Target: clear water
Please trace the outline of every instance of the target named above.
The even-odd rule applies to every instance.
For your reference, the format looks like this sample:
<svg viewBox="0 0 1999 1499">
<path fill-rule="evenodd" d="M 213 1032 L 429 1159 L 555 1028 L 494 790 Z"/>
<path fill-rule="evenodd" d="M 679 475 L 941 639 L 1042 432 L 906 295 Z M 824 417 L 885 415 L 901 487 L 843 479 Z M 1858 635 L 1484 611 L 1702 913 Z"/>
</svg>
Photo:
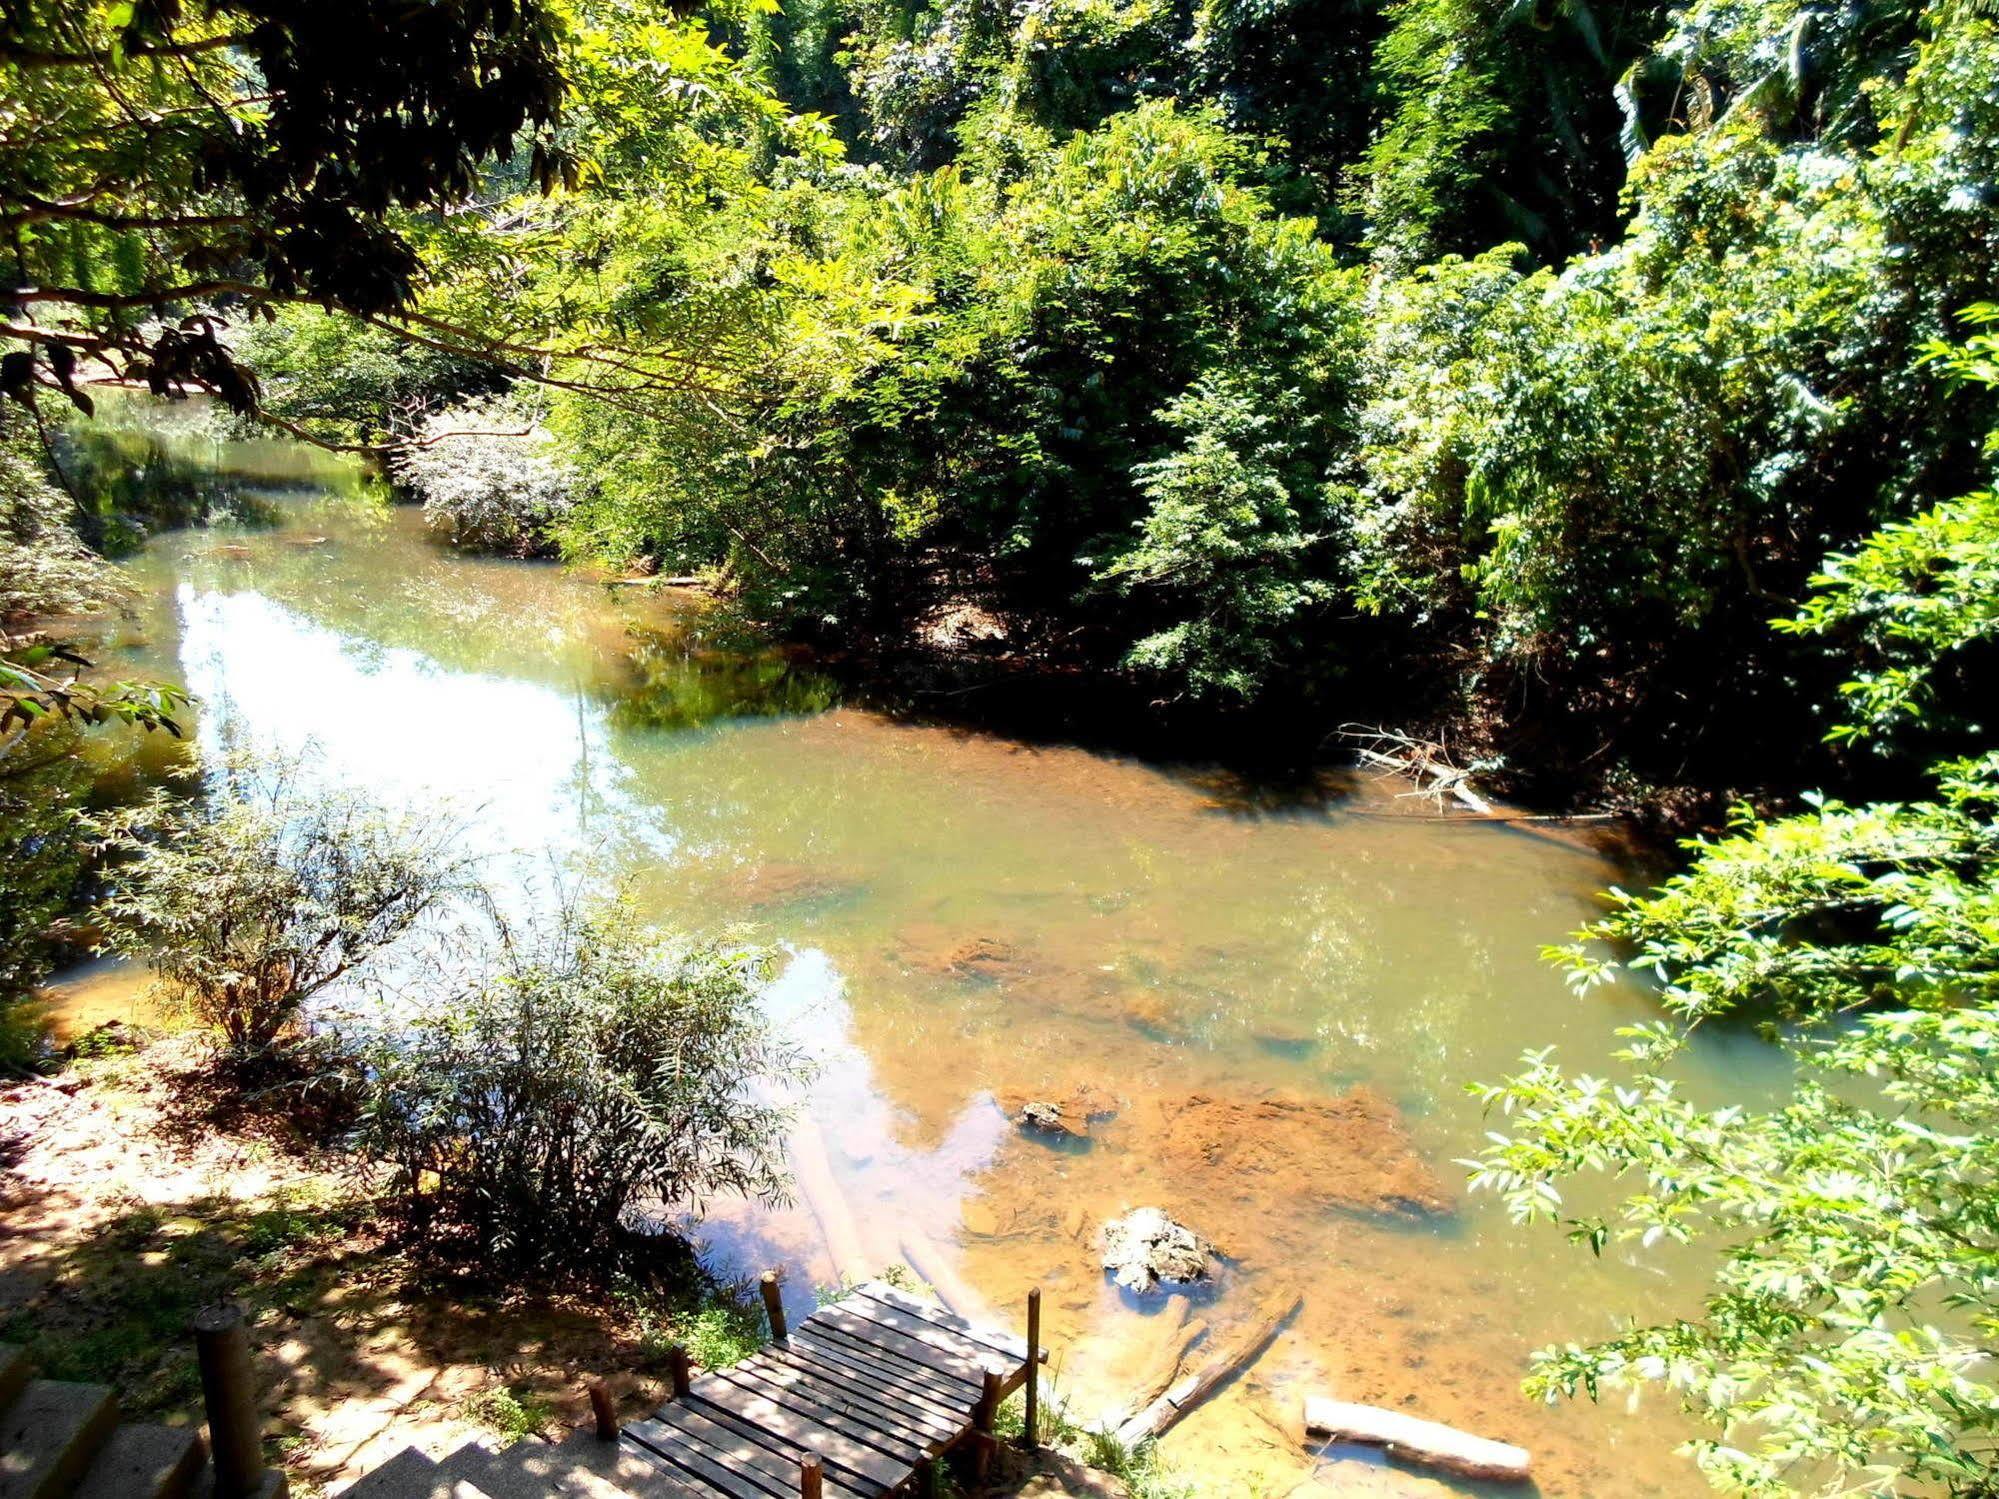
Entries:
<svg viewBox="0 0 1999 1499">
<path fill-rule="evenodd" d="M 770 1002 L 824 1060 L 796 1148 L 813 1199 L 776 1214 L 716 1203 L 700 1232 L 723 1269 L 786 1268 L 793 1294 L 902 1259 L 1008 1321 L 1039 1284 L 1058 1385 L 1077 1417 L 1118 1406 L 1191 1318 L 1223 1332 L 1280 1281 L 1303 1289 L 1304 1308 L 1257 1365 L 1169 1435 L 1163 1455 L 1210 1494 L 1287 1494 L 1319 1471 L 1328 1492 L 1414 1495 L 1481 1491 L 1304 1444 L 1299 1407 L 1306 1392 L 1391 1406 L 1529 1446 L 1545 1495 L 1693 1495 L 1703 1486 L 1672 1449 L 1685 1433 L 1663 1404 L 1539 1409 L 1517 1394 L 1530 1347 L 1689 1306 L 1701 1266 L 1618 1246 L 1597 1263 L 1549 1230 L 1515 1230 L 1498 1203 L 1456 1190 L 1486 1126 L 1464 1083 L 1506 1074 L 1525 1047 L 1553 1044 L 1578 1065 L 1606 1058 L 1613 1027 L 1648 1013 L 1637 993 L 1574 998 L 1536 952 L 1583 922 L 1618 869 L 1578 839 L 1440 815 L 1397 783 L 1333 775 L 1306 801 L 1266 799 L 1228 776 L 912 723 L 847 706 L 806 666 L 742 643 L 704 608 L 544 565 L 463 558 L 431 545 L 415 513 L 293 493 L 266 529 L 186 531 L 159 536 L 133 566 L 149 603 L 107 665 L 179 677 L 200 699 L 203 743 L 314 746 L 329 772 L 394 801 L 456 808 L 488 850 L 592 856 L 620 872 L 660 921 L 703 931 L 748 926 L 788 955 Z M 1327 1161 L 1283 1142 L 1225 1190 L 1160 1145 L 1156 1122 L 1187 1100 L 1331 1099 L 1363 1084 L 1399 1110 L 1414 1148 L 1460 1203 L 1445 1216 L 1387 1215 L 1326 1205 L 1315 1190 Z M 1218 1295 L 1140 1304 L 1110 1288 L 1090 1248 L 1098 1221 L 1152 1201 L 1214 1238 L 1232 1259 Z M 1058 1148 L 1016 1130 L 995 1098 L 1059 1095 L 1085 1083 L 1117 1100 L 1089 1146 Z M 1703 1091 L 1749 1098 L 1773 1086 L 1779 1062 L 1753 1041 L 1717 1037 L 1697 1059 Z"/>
</svg>

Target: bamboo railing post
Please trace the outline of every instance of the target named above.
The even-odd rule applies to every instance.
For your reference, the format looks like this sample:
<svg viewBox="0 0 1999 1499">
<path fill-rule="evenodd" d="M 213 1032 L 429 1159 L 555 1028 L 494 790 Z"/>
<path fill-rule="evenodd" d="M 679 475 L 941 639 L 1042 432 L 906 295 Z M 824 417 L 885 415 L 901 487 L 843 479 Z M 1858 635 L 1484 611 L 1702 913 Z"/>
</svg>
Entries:
<svg viewBox="0 0 1999 1499">
<path fill-rule="evenodd" d="M 760 1278 L 760 1289 L 771 1330 L 773 1340 L 781 1343 L 787 1341 L 788 1329 L 782 1299 L 779 1277 L 776 1271 L 767 1271 Z"/>
<path fill-rule="evenodd" d="M 1027 1303 L 1027 1362 L 1025 1378 L 1023 1439 L 1025 1448 L 1031 1452 L 1038 1450 L 1038 1431 L 1041 1289 L 1037 1286 L 1029 1291 Z"/>
<path fill-rule="evenodd" d="M 673 1397 L 677 1399 L 685 1398 L 690 1394 L 691 1384 L 688 1353 L 683 1345 L 675 1344 L 668 1351 L 668 1355 Z"/>
<path fill-rule="evenodd" d="M 587 1391 L 593 1414 L 596 1438 L 601 1441 L 616 1442 L 620 1431 L 614 1404 L 607 1385 L 602 1379 L 590 1381 Z"/>
<path fill-rule="evenodd" d="M 215 1475 L 216 1499 L 247 1499 L 262 1489 L 265 1471 L 262 1453 L 262 1437 L 244 1313 L 239 1304 L 220 1302 L 199 1309 L 192 1322 Z"/>
<path fill-rule="evenodd" d="M 802 1461 L 800 1469 L 800 1491 L 801 1499 L 822 1499 L 823 1472 L 821 1462 L 816 1454 L 808 1453 Z"/>
</svg>

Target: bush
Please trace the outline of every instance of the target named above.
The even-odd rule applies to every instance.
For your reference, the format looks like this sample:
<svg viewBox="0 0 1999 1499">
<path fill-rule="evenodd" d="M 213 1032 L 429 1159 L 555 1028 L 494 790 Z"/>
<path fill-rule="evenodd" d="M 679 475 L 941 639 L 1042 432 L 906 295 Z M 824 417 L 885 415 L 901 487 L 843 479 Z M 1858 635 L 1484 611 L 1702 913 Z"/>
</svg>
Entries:
<svg viewBox="0 0 1999 1499">
<path fill-rule="evenodd" d="M 468 402 L 434 414 L 423 423 L 421 444 L 400 451 L 391 464 L 397 481 L 422 500 L 426 519 L 455 546 L 521 557 L 552 551 L 551 530 L 574 503 L 574 471 L 550 452 L 550 436 L 540 427 L 538 413 L 504 397 Z"/>
<path fill-rule="evenodd" d="M 429 814 L 392 816 L 359 794 L 307 781 L 297 760 L 256 766 L 234 759 L 214 772 L 208 794 L 191 803 L 161 793 L 101 821 L 109 853 L 127 858 L 105 907 L 113 946 L 140 960 L 217 1035 L 231 1061 L 256 1063 L 297 1035 L 305 1002 L 364 962 L 465 885 L 465 862 L 451 853 L 457 829 Z"/>
<path fill-rule="evenodd" d="M 491 968 L 459 977 L 453 990 L 410 1013 L 392 1010 L 355 1048 L 371 1078 L 361 1131 L 362 1146 L 393 1171 L 392 1200 L 412 1230 L 436 1244 L 438 1235 L 486 1261 L 528 1271 L 594 1275 L 613 1270 L 643 1243 L 634 1215 L 694 1209 L 719 1192 L 774 1202 L 784 1199 L 783 1145 L 788 1117 L 774 1090 L 803 1071 L 801 1056 L 771 1029 L 757 1003 L 770 961 L 761 951 L 676 944 L 640 926 L 620 907 L 588 912 L 567 905 L 555 919 L 525 935 L 502 929 Z"/>
</svg>

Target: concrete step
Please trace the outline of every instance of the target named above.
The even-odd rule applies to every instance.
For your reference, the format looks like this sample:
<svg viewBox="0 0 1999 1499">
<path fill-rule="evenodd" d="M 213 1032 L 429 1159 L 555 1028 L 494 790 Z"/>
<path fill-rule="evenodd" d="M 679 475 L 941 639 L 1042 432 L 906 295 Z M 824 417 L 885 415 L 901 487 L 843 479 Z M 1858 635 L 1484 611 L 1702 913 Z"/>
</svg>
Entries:
<svg viewBox="0 0 1999 1499">
<path fill-rule="evenodd" d="M 207 1450 L 198 1432 L 187 1428 L 129 1424 L 118 1427 L 100 1450 L 74 1493 L 74 1499 L 188 1499 L 203 1474 Z"/>
<path fill-rule="evenodd" d="M 0 1343 L 0 1412 L 10 1405 L 27 1383 L 32 1372 L 32 1365 L 25 1348 L 17 1345 Z"/>
<path fill-rule="evenodd" d="M 258 1488 L 246 1499 L 289 1499 L 289 1480 L 282 1469 L 272 1468 L 267 1470 Z M 189 1492 L 188 1499 L 216 1499 L 215 1473 L 212 1465 L 204 1461 Z"/>
<path fill-rule="evenodd" d="M 117 1403 L 111 1390 L 104 1386 L 32 1379 L 0 1416 L 0 1499 L 52 1499 L 67 1494 L 89 1466 L 118 1423 Z"/>
<path fill-rule="evenodd" d="M 656 1470 L 638 1458 L 622 1453 L 616 1443 L 602 1443 L 587 1429 L 561 1444 L 552 1445 L 536 1440 L 524 1440 L 498 1451 L 476 1443 L 459 1449 L 443 1461 L 444 1470 L 466 1477 L 495 1499 L 635 1499 L 645 1499 L 664 1490 Z"/>
<path fill-rule="evenodd" d="M 414 1448 L 405 1448 L 381 1467 L 366 1475 L 342 1492 L 342 1499 L 495 1499 L 481 1488 L 464 1478 L 446 1472 L 436 1463 Z"/>
</svg>

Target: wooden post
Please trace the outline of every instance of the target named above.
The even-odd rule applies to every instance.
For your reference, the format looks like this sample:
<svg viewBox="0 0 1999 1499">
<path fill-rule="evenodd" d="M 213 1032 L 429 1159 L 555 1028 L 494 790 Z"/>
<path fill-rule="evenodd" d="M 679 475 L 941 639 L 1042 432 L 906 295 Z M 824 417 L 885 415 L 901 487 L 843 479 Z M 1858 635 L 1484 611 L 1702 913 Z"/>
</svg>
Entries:
<svg viewBox="0 0 1999 1499">
<path fill-rule="evenodd" d="M 917 1494 L 919 1499 L 939 1499 L 939 1461 L 933 1458 L 922 1463 L 918 1470 Z"/>
<path fill-rule="evenodd" d="M 265 1471 L 262 1454 L 262 1440 L 244 1311 L 235 1303 L 221 1302 L 201 1308 L 192 1322 L 215 1474 L 216 1499 L 247 1499 L 261 1489 Z"/>
<path fill-rule="evenodd" d="M 1040 1359 L 1040 1331 L 1041 1289 L 1037 1286 L 1030 1290 L 1027 1303 L 1027 1362 L 1024 1393 L 1025 1403 L 1023 1438 L 1025 1448 L 1031 1452 L 1038 1450 L 1038 1378 Z"/>
<path fill-rule="evenodd" d="M 976 1481 L 983 1484 L 987 1475 L 995 1443 L 992 1435 L 1001 1398 L 1002 1375 L 988 1367 L 983 1372 L 982 1393 L 974 1414 L 975 1438 L 974 1472 Z"/>
<path fill-rule="evenodd" d="M 690 1394 L 691 1386 L 688 1354 L 683 1345 L 675 1344 L 668 1351 L 673 1397 L 677 1399 L 685 1398 Z"/>
<path fill-rule="evenodd" d="M 767 1271 L 761 1277 L 760 1288 L 771 1330 L 773 1341 L 786 1342 L 788 1332 L 778 1273 L 774 1271 Z"/>
<path fill-rule="evenodd" d="M 800 1469 L 800 1499 L 822 1499 L 823 1474 L 821 1461 L 816 1454 L 808 1453 L 802 1461 Z"/>
<path fill-rule="evenodd" d="M 598 1440 L 615 1443 L 619 1436 L 619 1426 L 616 1416 L 614 1404 L 607 1385 L 601 1379 L 590 1381 L 587 1391 L 595 1422 L 595 1434 Z"/>
</svg>

